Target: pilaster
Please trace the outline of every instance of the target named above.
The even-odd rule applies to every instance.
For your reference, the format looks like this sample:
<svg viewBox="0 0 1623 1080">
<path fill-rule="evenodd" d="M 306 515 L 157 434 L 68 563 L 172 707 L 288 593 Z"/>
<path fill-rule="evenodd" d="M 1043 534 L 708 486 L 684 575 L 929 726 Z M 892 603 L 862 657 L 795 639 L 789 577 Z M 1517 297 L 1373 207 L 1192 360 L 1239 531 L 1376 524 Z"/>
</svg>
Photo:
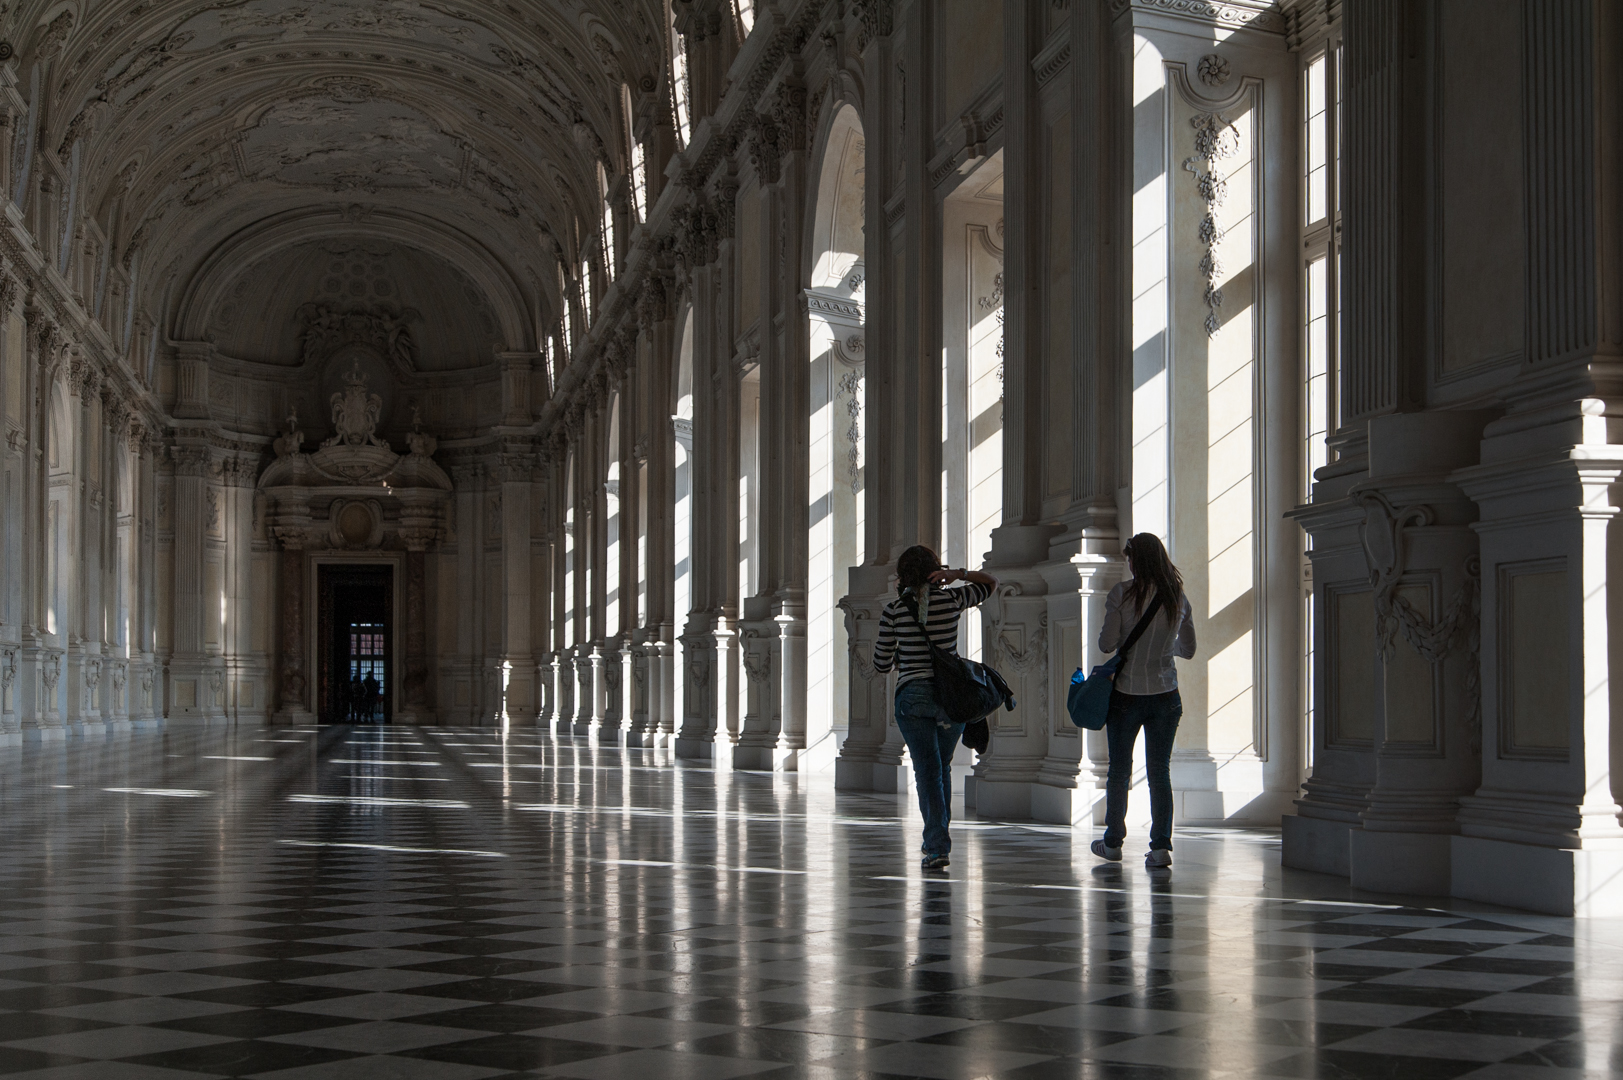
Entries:
<svg viewBox="0 0 1623 1080">
<path fill-rule="evenodd" d="M 1458 831 L 1459 798 L 1475 790 L 1481 777 L 1479 568 L 1474 504 L 1444 478 L 1452 467 L 1474 464 L 1481 431 L 1493 413 L 1442 412 L 1375 417 L 1370 424 L 1370 478 L 1352 489 L 1351 496 L 1364 514 L 1360 530 L 1372 591 L 1375 679 L 1381 698 L 1375 729 L 1375 781 L 1361 816 L 1363 824 L 1349 833 L 1349 876 L 1354 887 L 1426 895 L 1449 894 L 1450 836 Z"/>
</svg>

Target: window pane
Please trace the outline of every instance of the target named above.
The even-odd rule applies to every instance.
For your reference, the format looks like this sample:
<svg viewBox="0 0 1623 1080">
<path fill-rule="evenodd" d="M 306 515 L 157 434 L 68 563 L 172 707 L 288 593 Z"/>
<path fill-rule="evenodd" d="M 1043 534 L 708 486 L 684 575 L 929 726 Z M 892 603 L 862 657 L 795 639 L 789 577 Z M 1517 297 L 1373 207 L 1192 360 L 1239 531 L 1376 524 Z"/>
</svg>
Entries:
<svg viewBox="0 0 1623 1080">
<path fill-rule="evenodd" d="M 1314 471 L 1328 462 L 1326 436 L 1330 430 L 1330 408 L 1332 368 L 1329 355 L 1328 256 L 1321 256 L 1310 261 L 1307 266 L 1305 303 L 1306 323 L 1306 339 L 1305 448 L 1306 475 L 1304 479 L 1304 494 L 1310 494 Z"/>
<path fill-rule="evenodd" d="M 1326 59 L 1322 54 L 1309 64 L 1305 77 L 1303 149 L 1304 159 L 1305 195 L 1304 213 L 1306 222 L 1315 222 L 1325 217 L 1327 207 L 1328 151 L 1328 114 L 1326 108 L 1326 81 L 1328 70 Z"/>
</svg>

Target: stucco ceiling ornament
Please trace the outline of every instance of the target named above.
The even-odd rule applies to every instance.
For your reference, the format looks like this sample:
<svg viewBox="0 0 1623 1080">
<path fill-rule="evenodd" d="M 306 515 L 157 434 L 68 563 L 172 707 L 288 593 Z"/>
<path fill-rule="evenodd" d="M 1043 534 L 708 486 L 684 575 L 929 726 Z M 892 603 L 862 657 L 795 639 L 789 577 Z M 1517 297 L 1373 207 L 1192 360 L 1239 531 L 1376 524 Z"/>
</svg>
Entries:
<svg viewBox="0 0 1623 1080">
<path fill-rule="evenodd" d="M 299 309 L 298 316 L 305 324 L 302 340 L 302 360 L 307 363 L 323 361 L 344 345 L 363 344 L 375 348 L 392 362 L 408 371 L 413 370 L 416 350 L 409 324 L 422 316 L 413 308 L 398 309 L 387 305 L 358 306 L 340 310 L 328 305 L 309 303 Z"/>
</svg>

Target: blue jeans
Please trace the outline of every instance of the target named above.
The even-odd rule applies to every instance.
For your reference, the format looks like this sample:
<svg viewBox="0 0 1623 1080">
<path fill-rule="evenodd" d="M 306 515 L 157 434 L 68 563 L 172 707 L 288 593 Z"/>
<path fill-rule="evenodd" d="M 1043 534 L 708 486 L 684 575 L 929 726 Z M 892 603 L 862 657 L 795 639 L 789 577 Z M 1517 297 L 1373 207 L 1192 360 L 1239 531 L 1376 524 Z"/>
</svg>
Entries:
<svg viewBox="0 0 1623 1080">
<path fill-rule="evenodd" d="M 1130 695 L 1113 691 L 1106 720 L 1109 754 L 1109 764 L 1106 786 L 1106 828 L 1103 841 L 1107 847 L 1121 847 L 1125 834 L 1125 819 L 1132 776 L 1133 751 L 1140 727 L 1145 731 L 1147 774 L 1152 820 L 1149 850 L 1172 850 L 1173 799 L 1170 781 L 1170 760 L 1177 728 L 1183 710 L 1179 692 L 1174 690 L 1156 695 Z"/>
<path fill-rule="evenodd" d="M 933 679 L 912 680 L 898 689 L 895 702 L 896 720 L 908 749 L 915 775 L 918 800 L 925 824 L 922 851 L 928 855 L 950 854 L 951 842 L 949 831 L 952 782 L 951 761 L 963 730 L 964 724 L 950 722 L 935 697 Z"/>
</svg>

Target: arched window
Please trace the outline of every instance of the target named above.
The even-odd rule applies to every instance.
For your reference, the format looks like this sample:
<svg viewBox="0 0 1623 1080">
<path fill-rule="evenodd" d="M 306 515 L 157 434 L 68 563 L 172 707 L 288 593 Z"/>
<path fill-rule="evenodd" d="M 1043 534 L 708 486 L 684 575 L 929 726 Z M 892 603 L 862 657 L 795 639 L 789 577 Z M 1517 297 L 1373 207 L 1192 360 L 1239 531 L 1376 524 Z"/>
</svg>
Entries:
<svg viewBox="0 0 1623 1080">
<path fill-rule="evenodd" d="M 681 34 L 676 30 L 674 14 L 672 9 L 670 24 L 671 87 L 676 128 L 680 148 L 685 147 L 690 137 L 689 84 L 684 46 Z"/>
<path fill-rule="evenodd" d="M 622 84 L 622 112 L 624 119 L 630 168 L 630 191 L 634 213 L 638 222 L 647 221 L 647 184 L 646 161 L 642 144 L 635 134 L 635 122 L 629 85 Z"/>
<path fill-rule="evenodd" d="M 609 187 L 609 181 L 604 165 L 600 161 L 597 166 L 597 171 L 601 210 L 600 243 L 602 247 L 603 259 L 607 282 L 612 282 L 616 275 L 617 246 L 615 232 L 615 217 Z"/>
<path fill-rule="evenodd" d="M 573 349 L 575 339 L 571 295 L 571 283 L 561 262 L 558 268 L 558 285 L 560 304 L 562 331 L 562 354 L 559 365 L 566 362 Z"/>
<path fill-rule="evenodd" d="M 752 31 L 754 20 L 754 0 L 733 0 L 733 6 L 736 24 L 739 30 L 739 37 L 741 41 Z"/>
<path fill-rule="evenodd" d="M 590 255 L 583 255 L 579 265 L 578 282 L 582 306 L 583 325 L 581 329 L 583 333 L 589 332 L 594 316 L 594 301 L 591 277 L 591 262 Z"/>
</svg>

